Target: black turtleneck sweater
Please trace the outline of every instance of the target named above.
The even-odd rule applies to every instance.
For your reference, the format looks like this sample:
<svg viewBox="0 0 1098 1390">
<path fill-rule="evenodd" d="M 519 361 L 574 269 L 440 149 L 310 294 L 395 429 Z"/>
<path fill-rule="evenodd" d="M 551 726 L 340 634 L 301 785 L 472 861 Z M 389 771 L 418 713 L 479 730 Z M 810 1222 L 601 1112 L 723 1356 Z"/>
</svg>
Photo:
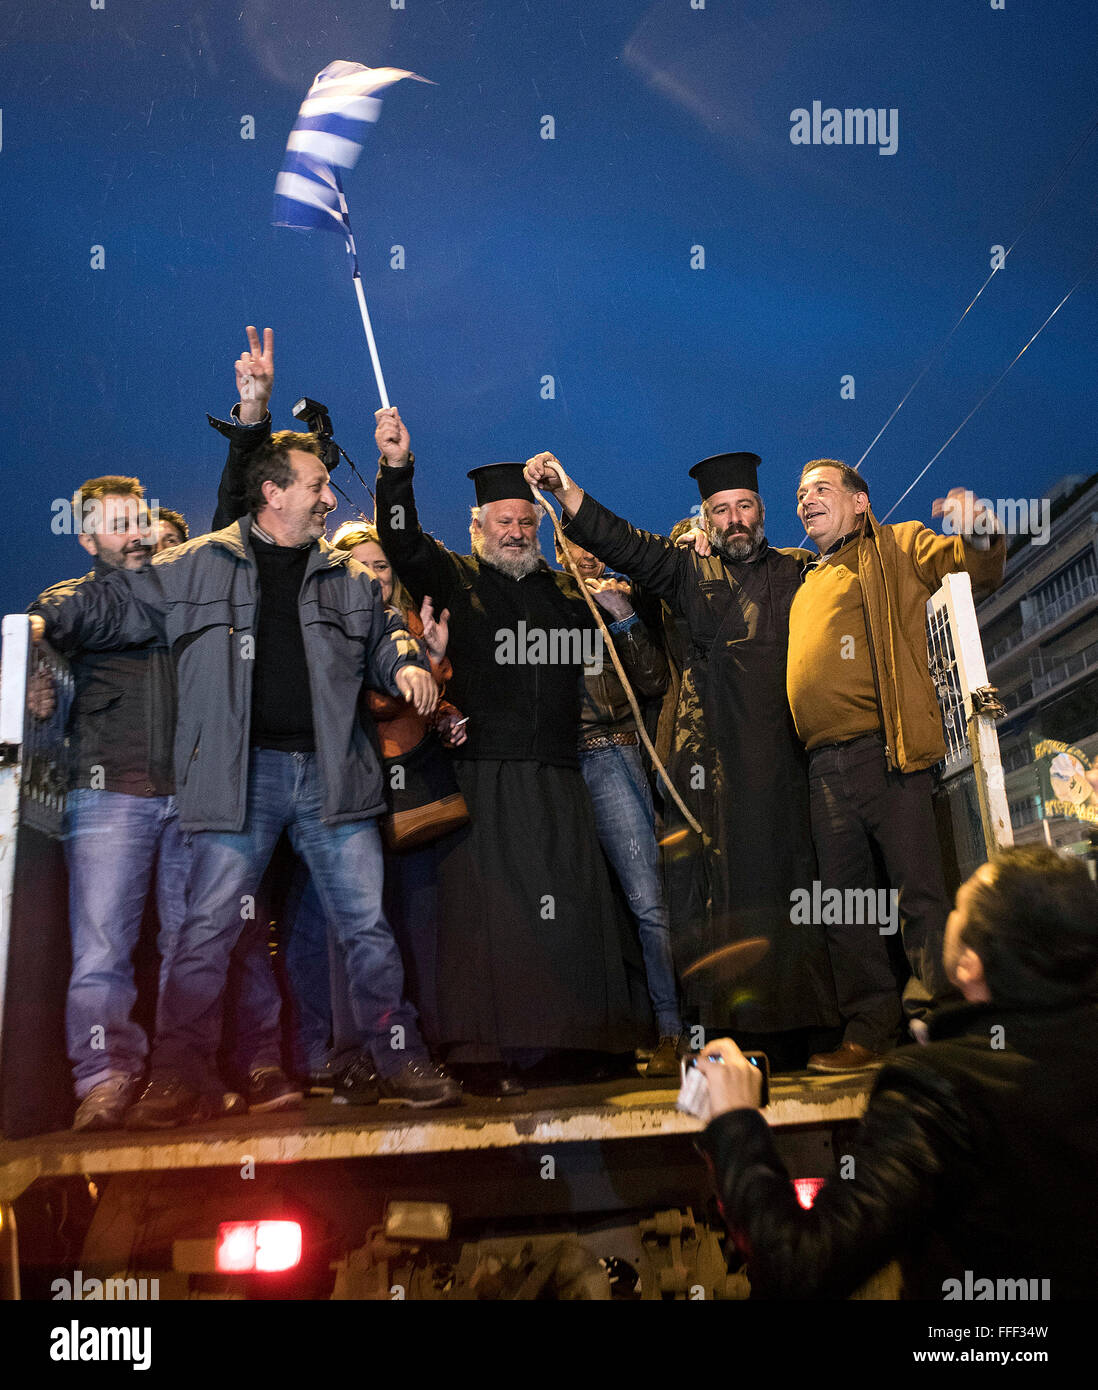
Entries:
<svg viewBox="0 0 1098 1390">
<path fill-rule="evenodd" d="M 252 532 L 251 541 L 259 572 L 259 597 L 252 701 L 251 746 L 293 752 L 315 752 L 315 742 L 311 695 L 299 608 L 299 596 L 312 546 L 285 547 L 267 543 Z"/>
</svg>

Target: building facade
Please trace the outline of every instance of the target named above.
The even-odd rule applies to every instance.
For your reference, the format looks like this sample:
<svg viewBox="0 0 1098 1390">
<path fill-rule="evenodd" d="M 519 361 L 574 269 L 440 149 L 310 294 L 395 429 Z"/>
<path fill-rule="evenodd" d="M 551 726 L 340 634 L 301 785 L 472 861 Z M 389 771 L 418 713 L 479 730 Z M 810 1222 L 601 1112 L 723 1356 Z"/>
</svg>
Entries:
<svg viewBox="0 0 1098 1390">
<path fill-rule="evenodd" d="M 990 680 L 1007 712 L 997 728 L 1015 843 L 1039 841 L 1070 850 L 1090 860 L 1093 874 L 1098 854 L 1098 787 L 1085 778 L 1085 769 L 1098 769 L 1098 473 L 1065 477 L 1047 492 L 1050 524 L 1047 539 L 1016 536 L 1010 542 L 1005 577 L 1000 589 L 976 608 Z"/>
</svg>

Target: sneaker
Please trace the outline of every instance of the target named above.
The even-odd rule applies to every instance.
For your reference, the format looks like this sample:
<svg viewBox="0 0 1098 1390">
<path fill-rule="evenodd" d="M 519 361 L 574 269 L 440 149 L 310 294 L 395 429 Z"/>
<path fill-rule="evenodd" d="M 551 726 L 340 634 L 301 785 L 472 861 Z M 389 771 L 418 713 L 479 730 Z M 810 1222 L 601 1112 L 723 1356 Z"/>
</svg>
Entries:
<svg viewBox="0 0 1098 1390">
<path fill-rule="evenodd" d="M 681 1074 L 680 1059 L 680 1035 L 665 1034 L 660 1036 L 657 1048 L 648 1063 L 644 1075 L 650 1078 L 679 1078 Z"/>
<path fill-rule="evenodd" d="M 380 1099 L 393 1101 L 416 1108 L 431 1108 L 457 1105 L 461 1103 L 462 1089 L 459 1083 L 442 1067 L 425 1057 L 419 1060 L 405 1059 L 394 1074 L 379 1077 Z"/>
<path fill-rule="evenodd" d="M 335 1075 L 332 1093 L 332 1104 L 364 1106 L 377 1104 L 381 1098 L 377 1074 L 370 1054 L 364 1053 L 355 1058 Z"/>
<path fill-rule="evenodd" d="M 178 1076 L 169 1075 L 150 1080 L 139 1100 L 125 1113 L 125 1129 L 152 1130 L 166 1129 L 218 1117 L 223 1113 L 222 1093 L 201 1092 Z"/>
<path fill-rule="evenodd" d="M 96 1084 L 80 1101 L 72 1125 L 73 1131 L 97 1131 L 119 1129 L 123 1127 L 126 1112 L 136 1096 L 141 1084 L 141 1077 L 115 1076 Z"/>
<path fill-rule="evenodd" d="M 301 1108 L 305 1097 L 302 1089 L 288 1078 L 278 1066 L 267 1066 L 258 1068 L 250 1072 L 245 1090 L 245 1097 L 250 1112 L 265 1112 Z"/>
</svg>

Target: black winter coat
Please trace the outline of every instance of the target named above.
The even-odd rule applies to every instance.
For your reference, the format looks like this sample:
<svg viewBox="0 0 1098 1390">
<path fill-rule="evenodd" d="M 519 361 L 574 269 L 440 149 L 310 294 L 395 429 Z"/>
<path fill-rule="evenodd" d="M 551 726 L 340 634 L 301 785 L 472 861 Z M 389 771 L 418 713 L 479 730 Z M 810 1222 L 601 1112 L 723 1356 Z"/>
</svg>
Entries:
<svg viewBox="0 0 1098 1390">
<path fill-rule="evenodd" d="M 587 494 L 575 516 L 564 524 L 567 536 L 668 604 L 689 644 L 681 682 L 667 773 L 704 830 L 701 844 L 667 833 L 664 868 L 675 953 L 680 973 L 697 960 L 732 944 L 751 940 L 766 942 L 766 953 L 749 971 L 730 981 L 718 971 L 699 971 L 683 982 L 687 1014 L 713 1029 L 753 1033 L 833 1024 L 837 1018 L 823 928 L 790 922 L 791 893 L 810 886 L 817 874 L 810 829 L 806 760 L 787 705 L 786 684 L 789 609 L 801 583 L 803 552 L 784 552 L 767 546 L 750 562 L 731 562 L 716 554 L 705 558 L 628 524 Z M 668 832 L 683 826 L 673 805 L 666 803 Z"/>
<path fill-rule="evenodd" d="M 698 1141 L 712 1168 L 725 1221 L 747 1259 L 754 1297 L 775 1298 L 844 1298 L 892 1259 L 901 1260 L 906 1298 L 965 1297 L 948 1279 L 981 1293 L 977 1280 L 996 1280 L 996 1297 L 1018 1297 L 1019 1284 L 999 1286 L 997 1281 L 1036 1280 L 1021 1296 L 1040 1297 L 1043 1279 L 1053 1300 L 1098 1297 L 1098 1208 L 1093 1191 L 1098 1162 L 1098 1006 L 1093 1001 L 1065 1010 L 1025 1010 L 968 1005 L 942 1010 L 931 1020 L 931 1043 L 894 1052 L 879 1076 L 857 1139 L 850 1147 L 853 1175 L 829 1180 L 808 1212 L 800 1208 L 763 1116 L 756 1110 L 732 1110 L 712 1120 Z"/>
<path fill-rule="evenodd" d="M 545 566 L 518 581 L 476 558 L 451 552 L 420 529 L 413 488 L 414 463 L 399 467 L 381 466 L 376 485 L 376 515 L 381 545 L 397 574 L 419 604 L 429 594 L 437 611 L 448 607 L 451 613 L 448 655 L 454 670 L 446 695 L 469 718 L 467 742 L 460 749 L 461 759 L 514 759 L 577 768 L 584 652 L 594 652 L 598 630 L 573 578 Z M 532 644 L 544 634 L 546 652 L 537 654 Z"/>
</svg>

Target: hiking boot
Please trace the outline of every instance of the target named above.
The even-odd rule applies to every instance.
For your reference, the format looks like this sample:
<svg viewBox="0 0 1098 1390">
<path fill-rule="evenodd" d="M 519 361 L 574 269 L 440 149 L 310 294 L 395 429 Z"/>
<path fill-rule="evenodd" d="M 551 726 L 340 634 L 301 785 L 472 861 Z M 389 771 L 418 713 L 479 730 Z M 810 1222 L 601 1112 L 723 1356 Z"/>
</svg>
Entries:
<svg viewBox="0 0 1098 1390">
<path fill-rule="evenodd" d="M 123 1128 L 126 1112 L 135 1099 L 141 1085 L 141 1078 L 134 1076 L 115 1076 L 98 1083 L 80 1100 L 72 1125 L 73 1131 L 103 1131 Z"/>
<path fill-rule="evenodd" d="M 245 1094 L 249 1112 L 266 1112 L 302 1108 L 304 1097 L 302 1089 L 288 1078 L 278 1066 L 265 1066 L 251 1071 L 248 1077 Z"/>
<path fill-rule="evenodd" d="M 354 1059 L 335 1075 L 332 1096 L 332 1104 L 365 1106 L 377 1104 L 381 1098 L 377 1074 L 371 1057 L 364 1053 Z"/>
<path fill-rule="evenodd" d="M 139 1100 L 129 1109 L 125 1117 L 125 1129 L 155 1130 L 172 1128 L 218 1117 L 223 1113 L 222 1093 L 201 1092 L 177 1075 L 166 1075 L 149 1081 Z"/>
<path fill-rule="evenodd" d="M 459 1083 L 442 1068 L 425 1056 L 419 1060 L 409 1059 L 403 1061 L 395 1073 L 379 1078 L 381 1099 L 393 1101 L 416 1108 L 431 1108 L 457 1105 L 461 1103 L 462 1089 Z"/>
</svg>

